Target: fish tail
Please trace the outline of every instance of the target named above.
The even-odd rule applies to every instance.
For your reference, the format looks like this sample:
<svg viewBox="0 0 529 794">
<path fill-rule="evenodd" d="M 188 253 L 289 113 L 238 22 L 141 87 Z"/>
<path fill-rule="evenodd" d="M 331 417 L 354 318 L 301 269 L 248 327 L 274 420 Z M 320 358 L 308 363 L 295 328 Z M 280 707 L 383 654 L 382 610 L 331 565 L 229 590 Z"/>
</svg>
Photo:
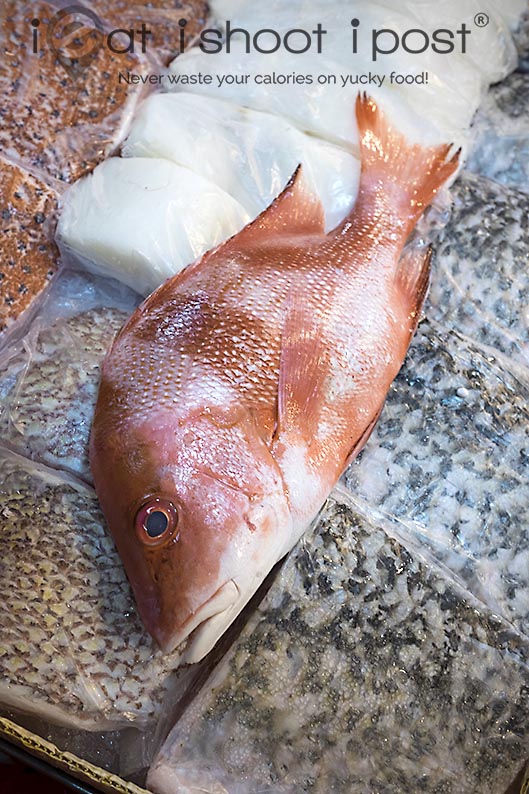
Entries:
<svg viewBox="0 0 529 794">
<path fill-rule="evenodd" d="M 365 93 L 358 95 L 356 102 L 356 115 L 360 138 L 361 158 L 361 173 L 359 189 L 359 202 L 373 206 L 374 201 L 384 212 L 395 213 L 399 220 L 407 219 L 404 224 L 407 237 L 442 185 L 458 168 L 460 150 L 447 160 L 452 144 L 428 147 L 410 143 L 405 136 L 391 126 L 383 113 L 372 98 Z"/>
</svg>

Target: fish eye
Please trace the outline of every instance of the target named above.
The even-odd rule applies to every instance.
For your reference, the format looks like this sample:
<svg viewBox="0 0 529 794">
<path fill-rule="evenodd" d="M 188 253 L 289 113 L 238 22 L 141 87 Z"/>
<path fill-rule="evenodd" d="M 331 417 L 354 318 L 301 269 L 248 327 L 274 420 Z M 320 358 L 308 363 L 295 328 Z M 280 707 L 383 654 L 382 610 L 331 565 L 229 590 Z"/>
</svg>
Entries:
<svg viewBox="0 0 529 794">
<path fill-rule="evenodd" d="M 142 543 L 149 546 L 161 545 L 174 535 L 178 522 L 178 512 L 174 504 L 169 500 L 162 497 L 151 497 L 137 512 L 135 521 L 137 534 Z"/>
</svg>

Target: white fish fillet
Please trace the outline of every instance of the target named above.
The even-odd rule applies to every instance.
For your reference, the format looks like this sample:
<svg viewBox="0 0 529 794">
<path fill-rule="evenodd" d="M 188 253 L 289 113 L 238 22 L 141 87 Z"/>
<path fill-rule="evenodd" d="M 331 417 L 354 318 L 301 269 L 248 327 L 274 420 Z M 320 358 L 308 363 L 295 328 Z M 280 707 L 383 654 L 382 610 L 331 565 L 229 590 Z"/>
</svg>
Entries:
<svg viewBox="0 0 529 794">
<path fill-rule="evenodd" d="M 479 102 L 482 88 L 506 75 L 516 64 L 516 52 L 506 26 L 514 24 L 525 5 L 517 0 L 490 11 L 492 22 L 484 28 L 477 28 L 473 21 L 475 14 L 484 10 L 484 4 L 477 0 L 452 3 L 452 10 L 428 1 L 414 0 L 398 10 L 395 3 L 354 3 L 334 2 L 325 6 L 325 12 L 318 3 L 297 2 L 262 6 L 254 2 L 221 2 L 212 3 L 212 11 L 220 26 L 227 19 L 251 32 L 270 27 L 270 19 L 274 19 L 274 29 L 283 32 L 301 26 L 310 31 L 320 20 L 327 33 L 323 39 L 322 53 L 289 54 L 282 48 L 276 53 L 246 52 L 243 36 L 233 38 L 230 53 L 207 54 L 196 48 L 175 59 L 170 67 L 175 75 L 203 73 L 216 76 L 229 73 L 254 75 L 267 73 L 312 75 L 313 85 L 256 85 L 252 78 L 244 85 L 219 86 L 217 80 L 192 88 L 212 96 L 221 96 L 289 119 L 303 129 L 324 138 L 343 143 L 356 139 L 357 132 L 351 108 L 360 85 L 341 86 L 339 78 L 336 86 L 318 84 L 318 75 L 375 74 L 387 76 L 381 89 L 369 84 L 368 90 L 387 109 L 395 123 L 410 135 L 430 143 L 451 140 L 460 145 L 465 143 L 467 130 Z M 392 29 L 401 36 L 407 30 L 418 27 L 430 32 L 439 27 L 458 27 L 463 21 L 471 32 L 467 37 L 467 52 L 463 55 L 457 49 L 448 55 L 427 51 L 419 55 L 407 53 L 401 47 L 397 52 L 372 60 L 371 29 Z M 404 74 L 428 73 L 428 85 L 389 85 L 391 71 Z M 360 20 L 357 54 L 352 54 L 352 30 L 349 22 L 354 15 Z"/>
<path fill-rule="evenodd" d="M 90 270 L 106 275 L 113 275 L 140 293 L 147 294 L 169 276 L 197 258 L 208 249 L 240 229 L 251 219 L 237 201 L 214 184 L 188 169 L 165 160 L 153 158 L 110 158 L 97 167 L 92 174 L 74 184 L 70 190 L 58 225 L 57 238 L 62 248 L 74 251 L 76 258 L 82 258 Z"/>
<path fill-rule="evenodd" d="M 282 189 L 299 163 L 303 163 L 304 177 L 320 196 L 326 211 L 326 226 L 333 229 L 351 208 L 358 189 L 359 161 L 346 150 L 302 133 L 286 120 L 274 115 L 257 112 L 218 98 L 184 92 L 167 94 L 154 94 L 145 101 L 139 111 L 122 151 L 125 157 L 162 157 L 190 169 L 208 179 L 234 197 L 253 218 L 266 208 Z"/>
<path fill-rule="evenodd" d="M 465 0 L 439 5 L 429 0 L 412 0 L 397 10 L 394 2 L 335 2 L 324 5 L 308 0 L 262 5 L 252 0 L 218 0 L 212 3 L 212 14 L 221 28 L 227 19 L 252 31 L 273 26 L 279 31 L 302 27 L 310 31 L 320 21 L 327 31 L 322 54 L 289 55 L 282 49 L 276 54 L 243 53 L 235 38 L 232 54 L 205 54 L 196 46 L 173 61 L 171 75 L 212 74 L 212 86 L 197 85 L 166 95 L 154 95 L 142 105 L 124 148 L 125 159 L 106 161 L 93 174 L 66 192 L 65 207 L 57 230 L 61 247 L 99 273 L 114 276 L 144 294 L 257 215 L 280 190 L 300 160 L 323 202 L 328 229 L 342 219 L 355 199 L 359 166 L 355 159 L 357 134 L 353 110 L 355 95 L 364 88 L 379 99 L 394 122 L 411 138 L 427 143 L 450 140 L 465 150 L 469 127 L 484 87 L 506 75 L 516 64 L 516 52 L 509 33 L 526 4 L 520 0 L 509 0 L 499 8 L 490 0 Z M 467 54 L 408 54 L 401 49 L 396 53 L 371 60 L 371 28 L 392 28 L 400 35 L 411 28 L 457 27 L 464 21 L 469 29 Z M 255 74 L 312 74 L 313 85 L 255 85 Z M 428 73 L 428 85 L 388 86 L 391 70 L 404 74 Z M 386 75 L 381 89 L 372 84 L 340 85 L 340 75 L 370 74 Z M 217 75 L 250 75 L 246 85 L 218 86 Z M 354 15 L 360 20 L 358 54 L 351 54 L 352 29 L 349 22 Z M 337 75 L 337 86 L 318 85 L 319 74 Z M 473 22 L 475 14 L 486 12 L 491 23 L 480 29 Z"/>
</svg>

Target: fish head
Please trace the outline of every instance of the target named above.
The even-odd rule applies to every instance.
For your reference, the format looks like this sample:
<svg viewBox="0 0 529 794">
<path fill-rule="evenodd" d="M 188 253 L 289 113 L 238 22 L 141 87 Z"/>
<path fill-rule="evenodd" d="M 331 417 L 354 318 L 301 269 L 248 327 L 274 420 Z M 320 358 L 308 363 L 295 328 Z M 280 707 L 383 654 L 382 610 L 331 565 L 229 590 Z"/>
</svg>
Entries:
<svg viewBox="0 0 529 794">
<path fill-rule="evenodd" d="M 184 415 L 162 408 L 146 416 L 122 410 L 115 412 L 116 399 L 106 400 L 103 389 L 98 400 L 90 441 L 90 461 L 99 501 L 129 578 L 144 625 L 166 653 L 180 646 L 185 662 L 196 662 L 212 648 L 288 548 L 290 515 L 281 474 L 247 409 L 203 406 Z"/>
</svg>

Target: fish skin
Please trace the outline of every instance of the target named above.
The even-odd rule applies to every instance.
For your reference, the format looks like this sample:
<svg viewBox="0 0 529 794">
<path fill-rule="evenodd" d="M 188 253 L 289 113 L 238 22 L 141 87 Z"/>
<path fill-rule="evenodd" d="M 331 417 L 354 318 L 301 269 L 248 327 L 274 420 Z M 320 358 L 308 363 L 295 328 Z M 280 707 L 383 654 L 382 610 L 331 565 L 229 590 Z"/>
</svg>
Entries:
<svg viewBox="0 0 529 794">
<path fill-rule="evenodd" d="M 232 645 L 173 728 L 151 765 L 146 785 L 155 794 L 189 792 L 205 794 L 328 794 L 505 794 L 505 781 L 512 780 L 528 755 L 529 641 L 491 607 L 482 603 L 415 544 L 395 516 L 383 516 L 369 505 L 359 508 L 344 490 L 335 489 L 317 522 L 287 558 L 271 588 L 248 621 L 236 643 Z M 424 335 L 422 324 L 412 346 L 440 345 L 441 359 L 449 353 L 432 328 Z M 440 361 L 436 351 L 431 351 L 429 366 Z"/>
<path fill-rule="evenodd" d="M 423 148 L 391 129 L 373 100 L 364 95 L 357 98 L 356 114 L 360 132 L 362 165 L 358 199 L 350 215 L 330 234 L 324 235 L 322 205 L 304 186 L 300 168 L 270 207 L 242 231 L 161 286 L 135 312 L 116 339 L 104 363 L 90 443 L 90 461 L 98 497 L 126 569 L 145 625 L 166 652 L 182 643 L 199 626 L 186 650 L 185 661 L 196 661 L 208 651 L 246 603 L 276 561 L 292 547 L 318 511 L 349 460 L 365 442 L 381 410 L 388 389 L 404 359 L 427 290 L 430 249 L 400 256 L 410 233 L 442 183 L 457 170 L 458 154 L 447 160 L 450 146 Z M 159 546 L 143 544 L 134 526 L 138 510 L 157 496 L 171 501 L 178 510 L 178 526 Z"/>
<path fill-rule="evenodd" d="M 77 475 L 86 481 L 91 480 L 88 462 L 88 440 L 99 380 L 99 365 L 113 338 L 133 308 L 99 306 L 83 311 L 77 306 L 78 312 L 70 318 L 58 318 L 49 323 L 40 314 L 41 328 L 33 325 L 22 342 L 0 353 L 0 434 L 1 442 L 20 454 L 54 468 L 59 468 Z M 75 285 L 82 288 L 83 281 L 79 278 Z M 57 290 L 52 294 L 56 299 Z"/>
<path fill-rule="evenodd" d="M 2 601 L 0 652 L 0 699 L 3 715 L 14 708 L 17 722 L 29 729 L 28 714 L 45 719 L 48 739 L 55 741 L 53 725 L 95 731 L 111 731 L 136 725 L 145 728 L 160 716 L 180 684 L 171 676 L 179 657 L 163 655 L 142 628 L 122 565 L 106 530 L 93 489 L 59 469 L 52 469 L 0 447 L 0 594 Z M 111 751 L 108 734 L 101 734 L 106 737 L 103 749 Z M 85 736 L 87 749 L 92 744 Z M 64 739 L 64 731 L 55 735 Z"/>
<path fill-rule="evenodd" d="M 527 219 L 529 212 L 529 196 L 513 187 L 509 188 L 483 176 L 476 176 L 465 169 L 451 191 L 453 201 L 451 215 L 447 225 L 441 230 L 437 239 L 432 281 L 429 296 L 428 317 L 455 328 L 491 350 L 494 356 L 500 354 L 506 358 L 508 368 L 522 367 L 521 378 L 529 377 L 529 315 L 520 308 L 527 305 L 529 290 L 528 254 L 529 238 Z"/>
</svg>

